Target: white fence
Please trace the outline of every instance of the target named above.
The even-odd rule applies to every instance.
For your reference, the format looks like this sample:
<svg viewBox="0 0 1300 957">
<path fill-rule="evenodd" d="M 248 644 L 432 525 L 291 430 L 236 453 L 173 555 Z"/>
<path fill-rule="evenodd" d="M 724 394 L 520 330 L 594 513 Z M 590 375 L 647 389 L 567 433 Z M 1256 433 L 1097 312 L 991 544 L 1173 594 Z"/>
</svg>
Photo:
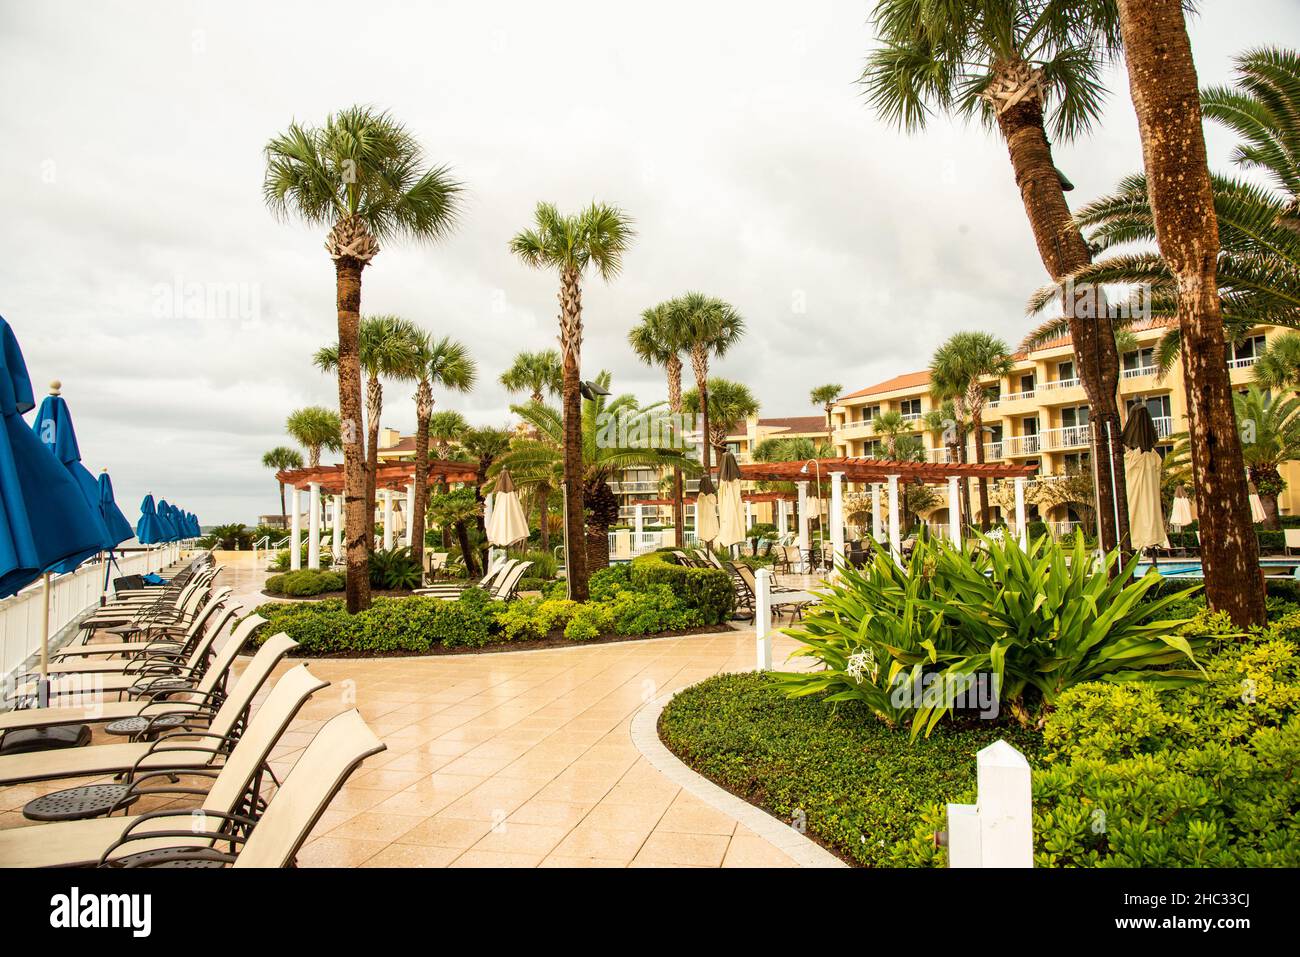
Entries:
<svg viewBox="0 0 1300 957">
<path fill-rule="evenodd" d="M 38 580 L 15 595 L 0 601 L 0 678 L 5 679 L 40 650 L 43 601 L 46 592 L 42 580 Z M 52 576 L 49 587 L 49 633 L 52 637 L 98 603 L 103 592 L 105 568 L 101 561 L 85 563 L 73 572 Z M 181 551 L 177 544 L 169 544 L 144 551 L 131 552 L 119 557 L 110 574 L 114 577 L 158 571 L 175 561 Z"/>
</svg>

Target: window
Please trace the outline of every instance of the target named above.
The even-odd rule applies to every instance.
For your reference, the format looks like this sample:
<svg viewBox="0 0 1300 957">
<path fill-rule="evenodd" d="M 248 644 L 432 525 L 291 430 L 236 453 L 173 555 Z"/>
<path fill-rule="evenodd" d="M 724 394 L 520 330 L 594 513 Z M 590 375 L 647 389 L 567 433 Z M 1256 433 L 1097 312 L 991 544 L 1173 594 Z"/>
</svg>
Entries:
<svg viewBox="0 0 1300 957">
<path fill-rule="evenodd" d="M 1073 428 L 1086 426 L 1089 421 L 1089 406 L 1068 407 L 1061 410 L 1061 419 L 1063 428 Z"/>
<path fill-rule="evenodd" d="M 1031 392 L 1035 391 L 1035 374 L 1031 373 L 1020 376 L 1019 383 L 1021 392 Z"/>
<path fill-rule="evenodd" d="M 900 401 L 900 412 L 906 418 L 918 418 L 921 414 L 921 399 L 916 398 L 912 399 L 905 399 Z"/>
<path fill-rule="evenodd" d="M 1145 405 L 1155 424 L 1158 435 L 1162 438 L 1168 437 L 1173 431 L 1173 421 L 1169 394 L 1130 398 L 1126 403 L 1126 410 L 1129 414 L 1138 406 Z"/>
<path fill-rule="evenodd" d="M 880 414 L 880 404 L 867 406 L 862 408 L 860 417 L 858 421 L 866 423 L 872 423 Z"/>
<path fill-rule="evenodd" d="M 860 454 L 865 457 L 872 458 L 878 458 L 882 456 L 884 450 L 883 443 L 878 440 L 874 440 L 867 442 L 863 442 Z"/>
<path fill-rule="evenodd" d="M 1122 358 L 1123 370 L 1127 372 L 1133 372 L 1137 370 L 1150 368 L 1155 365 L 1154 354 L 1154 348 L 1144 348 L 1124 353 Z"/>
<path fill-rule="evenodd" d="M 1090 472 L 1091 468 L 1090 461 L 1090 454 L 1086 452 L 1075 452 L 1073 453 L 1066 453 L 1063 457 L 1064 468 L 1067 473 L 1086 472 Z M 1072 519 L 1072 521 L 1077 521 L 1077 519 Z"/>
<path fill-rule="evenodd" d="M 1028 453 L 1035 453 L 1039 450 L 1038 429 L 1038 421 L 1037 417 L 1028 417 L 1022 420 L 1023 452 Z"/>
<path fill-rule="evenodd" d="M 1001 398 L 1001 384 L 997 383 L 987 388 L 985 392 L 986 398 L 986 402 L 990 404 L 995 404 L 999 402 Z"/>
<path fill-rule="evenodd" d="M 1261 335 L 1251 336 L 1236 344 L 1231 346 L 1229 356 L 1230 361 L 1237 361 L 1250 362 L 1258 358 L 1265 346 L 1265 337 Z"/>
<path fill-rule="evenodd" d="M 1057 364 L 1057 377 L 1058 381 L 1067 381 L 1075 379 L 1074 365 L 1073 361 L 1062 361 Z"/>
</svg>

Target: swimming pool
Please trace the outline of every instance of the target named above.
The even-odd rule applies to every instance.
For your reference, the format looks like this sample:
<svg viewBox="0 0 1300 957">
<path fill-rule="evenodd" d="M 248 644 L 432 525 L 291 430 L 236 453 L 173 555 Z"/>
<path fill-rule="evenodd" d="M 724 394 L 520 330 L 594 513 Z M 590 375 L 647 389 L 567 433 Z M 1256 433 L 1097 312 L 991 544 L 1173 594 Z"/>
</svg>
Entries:
<svg viewBox="0 0 1300 957">
<path fill-rule="evenodd" d="M 1157 572 L 1164 577 L 1192 579 L 1199 579 L 1204 577 L 1202 562 L 1198 560 L 1175 561 L 1160 561 L 1154 566 Z M 1267 578 L 1293 578 L 1300 565 L 1300 558 L 1262 558 L 1259 563 Z M 1134 574 L 1137 578 L 1145 575 L 1153 566 L 1150 561 L 1137 563 Z"/>
</svg>

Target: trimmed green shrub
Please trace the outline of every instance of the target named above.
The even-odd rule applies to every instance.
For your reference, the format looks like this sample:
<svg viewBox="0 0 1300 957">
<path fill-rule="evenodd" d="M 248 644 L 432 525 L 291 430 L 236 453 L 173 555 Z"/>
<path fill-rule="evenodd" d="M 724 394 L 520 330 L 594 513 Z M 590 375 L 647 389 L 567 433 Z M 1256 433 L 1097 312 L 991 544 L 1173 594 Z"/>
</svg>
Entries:
<svg viewBox="0 0 1300 957">
<path fill-rule="evenodd" d="M 444 647 L 470 646 L 479 648 L 492 640 L 499 603 L 470 600 L 446 601 L 418 596 L 410 598 L 377 598 L 369 610 L 348 616 L 343 601 L 334 598 L 312 603 L 266 603 L 256 610 L 270 622 L 258 634 L 263 637 L 283 631 L 300 644 L 297 654 L 314 655 L 403 652 L 427 652 L 435 643 Z"/>
<path fill-rule="evenodd" d="M 702 624 L 702 614 L 698 609 L 686 607 L 667 585 L 655 585 L 643 591 L 628 589 L 617 592 L 607 603 L 612 617 L 614 630 L 621 635 L 639 635 L 667 631 L 688 629 Z"/>
<path fill-rule="evenodd" d="M 495 620 L 505 640 L 537 639 L 547 637 L 552 631 L 565 627 L 579 604 L 567 599 L 524 598 L 508 603 L 502 611 L 498 613 Z"/>
<path fill-rule="evenodd" d="M 589 577 L 589 598 L 594 601 L 605 601 L 614 597 L 618 592 L 631 587 L 631 567 L 629 563 L 616 563 L 596 571 Z"/>
<path fill-rule="evenodd" d="M 725 570 L 709 568 L 689 568 L 676 564 L 670 552 L 659 551 L 636 557 L 630 564 L 630 584 L 635 589 L 644 591 L 655 585 L 666 585 L 686 606 L 700 612 L 700 625 L 714 625 L 724 623 L 735 608 L 735 591 L 730 575 Z"/>
<path fill-rule="evenodd" d="M 613 630 L 614 622 L 612 610 L 608 605 L 597 603 L 583 603 L 577 605 L 564 631 L 564 636 L 571 641 L 589 641 Z"/>
<path fill-rule="evenodd" d="M 324 593 L 343 590 L 345 586 L 345 576 L 339 572 L 304 569 L 303 570 L 270 576 L 265 582 L 264 589 L 269 593 L 297 597 L 312 596 Z"/>
<path fill-rule="evenodd" d="M 388 550 L 377 549 L 370 554 L 368 564 L 368 572 L 371 587 L 375 589 L 392 590 L 411 590 L 419 587 L 421 580 L 421 571 L 409 547 L 400 547 Z"/>
</svg>

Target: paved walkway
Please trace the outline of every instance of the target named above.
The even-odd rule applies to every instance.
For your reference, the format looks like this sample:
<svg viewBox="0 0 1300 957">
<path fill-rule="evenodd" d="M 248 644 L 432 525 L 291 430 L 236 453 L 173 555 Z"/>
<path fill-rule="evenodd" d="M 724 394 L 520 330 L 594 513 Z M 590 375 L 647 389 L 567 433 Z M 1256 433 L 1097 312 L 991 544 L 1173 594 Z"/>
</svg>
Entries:
<svg viewBox="0 0 1300 957">
<path fill-rule="evenodd" d="M 522 652 L 414 658 L 312 660 L 312 670 L 333 683 L 311 700 L 271 758 L 278 777 L 287 771 L 325 719 L 356 706 L 389 749 L 360 768 L 324 815 L 298 859 L 305 866 L 794 866 L 794 862 L 773 844 L 684 790 L 651 766 L 631 740 L 632 716 L 647 702 L 720 672 L 752 670 L 755 654 L 752 629 L 718 634 Z M 263 599 L 256 594 L 263 574 L 243 558 L 228 562 L 222 579 L 249 608 Z M 26 800 L 55 786 L 0 788 L 0 827 L 26 824 L 18 811 Z M 796 645 L 780 637 L 773 657 L 779 664 Z"/>
</svg>

